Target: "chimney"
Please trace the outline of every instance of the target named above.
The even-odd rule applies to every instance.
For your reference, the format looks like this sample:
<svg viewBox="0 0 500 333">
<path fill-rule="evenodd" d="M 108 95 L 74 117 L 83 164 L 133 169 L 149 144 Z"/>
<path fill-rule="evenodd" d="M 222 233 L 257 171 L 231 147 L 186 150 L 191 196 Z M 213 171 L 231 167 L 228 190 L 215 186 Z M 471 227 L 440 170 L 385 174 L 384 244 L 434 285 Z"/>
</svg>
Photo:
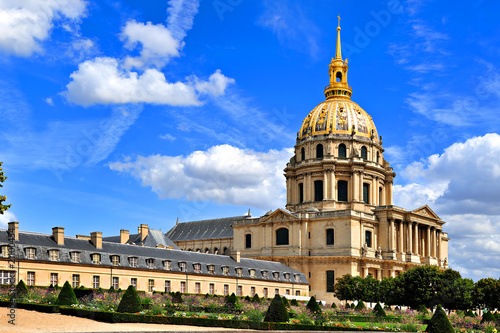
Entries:
<svg viewBox="0 0 500 333">
<path fill-rule="evenodd" d="M 102 249 L 102 232 L 92 232 L 90 236 L 92 244 L 98 249 Z"/>
<path fill-rule="evenodd" d="M 64 245 L 64 227 L 54 227 L 53 229 L 52 227 L 53 237 L 54 239 L 58 245 Z"/>
<path fill-rule="evenodd" d="M 235 261 L 239 263 L 241 258 L 241 252 L 239 251 L 234 251 L 236 252 L 232 252 L 231 256 Z"/>
<path fill-rule="evenodd" d="M 19 239 L 19 227 L 18 229 L 19 222 L 15 221 L 8 223 L 8 229 L 10 236 L 9 238 L 14 239 L 12 240 L 18 241 Z"/>
<path fill-rule="evenodd" d="M 122 244 L 126 244 L 129 239 L 129 231 L 127 230 L 121 229 L 120 232 L 120 243 Z"/>
<path fill-rule="evenodd" d="M 139 235 L 140 233 L 141 241 L 145 241 L 144 240 L 148 234 L 148 225 L 146 224 L 141 224 L 138 230 Z"/>
</svg>

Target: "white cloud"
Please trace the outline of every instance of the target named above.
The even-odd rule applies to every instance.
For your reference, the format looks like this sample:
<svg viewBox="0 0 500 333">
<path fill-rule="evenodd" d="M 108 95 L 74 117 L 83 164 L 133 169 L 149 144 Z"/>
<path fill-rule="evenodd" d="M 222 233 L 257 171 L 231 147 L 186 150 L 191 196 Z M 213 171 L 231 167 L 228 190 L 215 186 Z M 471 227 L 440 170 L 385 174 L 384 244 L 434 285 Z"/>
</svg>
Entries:
<svg viewBox="0 0 500 333">
<path fill-rule="evenodd" d="M 83 60 L 87 58 L 92 55 L 96 54 L 98 50 L 95 42 L 91 39 L 78 37 L 74 39 L 66 50 L 65 55 L 69 57 L 78 62 Z"/>
<path fill-rule="evenodd" d="M 145 157 L 139 155 L 135 161 L 110 163 L 110 168 L 116 171 L 127 172 L 142 181 L 142 186 L 150 186 L 155 193 L 162 199 L 170 198 L 183 199 L 187 201 L 209 201 L 219 204 L 247 205 L 262 209 L 268 209 L 283 206 L 285 202 L 285 181 L 282 168 L 293 154 L 293 149 L 273 150 L 264 153 L 241 149 L 228 145 L 213 146 L 205 151 L 196 151 L 188 156 L 172 156 L 154 155 Z"/>
<path fill-rule="evenodd" d="M 168 133 L 167 133 L 163 135 L 158 136 L 160 137 L 160 139 L 166 140 L 172 142 L 176 140 L 176 137 L 175 137 Z"/>
<path fill-rule="evenodd" d="M 12 212 L 9 210 L 6 211 L 2 213 L 4 214 L 0 214 L 0 227 L 5 228 L 7 228 L 8 224 L 8 222 L 15 221 L 17 221 L 17 219 L 13 212 Z"/>
<path fill-rule="evenodd" d="M 146 69 L 142 75 L 138 73 L 121 69 L 117 58 L 99 57 L 80 64 L 78 70 L 70 75 L 72 81 L 66 86 L 68 90 L 62 93 L 68 101 L 85 107 L 97 104 L 111 104 L 144 103 L 178 106 L 186 106 L 201 105 L 197 91 L 196 86 L 200 86 L 204 90 L 199 92 L 215 96 L 223 93 L 226 86 L 235 80 L 226 77 L 217 70 L 208 81 L 204 82 L 194 77 L 195 82 L 178 82 L 172 83 L 167 81 L 164 74 L 155 69 Z M 211 78 L 215 75 L 215 79 Z"/>
<path fill-rule="evenodd" d="M 170 0 L 168 3 L 167 13 L 168 11 L 167 25 L 167 29 L 171 32 L 173 37 L 179 41 L 183 40 L 186 35 L 186 32 L 192 28 L 195 15 L 197 14 L 199 5 L 199 1 L 195 0 Z"/>
<path fill-rule="evenodd" d="M 300 6 L 300 2 L 276 1 L 264 1 L 265 11 L 258 19 L 257 24 L 272 31 L 277 36 L 278 40 L 282 46 L 301 52 L 306 53 L 313 57 L 317 55 L 319 48 L 316 40 L 319 30 L 313 21 L 307 18 Z"/>
<path fill-rule="evenodd" d="M 45 98 L 44 100 L 48 105 L 53 106 L 54 106 L 54 103 L 52 98 L 50 97 Z"/>
<path fill-rule="evenodd" d="M 77 20 L 85 15 L 86 3 L 84 0 L 46 0 L 42 1 L 24 0 L 4 0 L 0 2 L 0 32 L 0 50 L 8 54 L 26 57 L 31 55 L 35 52 L 41 52 L 42 50 L 40 43 L 48 39 L 53 25 L 53 21 L 60 20 Z"/>
<path fill-rule="evenodd" d="M 124 41 L 126 49 L 133 50 L 140 44 L 141 45 L 140 56 L 136 57 L 126 56 L 124 63 L 125 68 L 142 68 L 151 64 L 161 69 L 167 63 L 170 58 L 179 56 L 179 51 L 183 45 L 179 40 L 174 39 L 171 32 L 161 24 L 153 25 L 151 22 L 143 23 L 133 20 L 127 22 L 123 29 L 120 37 Z"/>
</svg>

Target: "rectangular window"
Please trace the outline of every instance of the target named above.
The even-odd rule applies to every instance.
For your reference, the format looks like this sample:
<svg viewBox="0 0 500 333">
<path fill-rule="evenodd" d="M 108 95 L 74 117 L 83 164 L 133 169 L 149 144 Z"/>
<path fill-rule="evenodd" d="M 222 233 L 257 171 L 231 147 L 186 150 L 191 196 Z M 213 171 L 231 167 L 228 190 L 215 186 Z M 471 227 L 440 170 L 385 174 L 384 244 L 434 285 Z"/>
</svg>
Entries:
<svg viewBox="0 0 500 333">
<path fill-rule="evenodd" d="M 78 274 L 73 274 L 72 277 L 72 286 L 73 288 L 77 288 L 80 287 L 80 275 Z"/>
<path fill-rule="evenodd" d="M 229 267 L 225 266 L 223 267 L 222 268 L 223 275 L 229 275 Z"/>
<path fill-rule="evenodd" d="M 1 271 L 0 272 L 0 284 L 14 284 L 15 282 L 15 276 L 16 272 L 14 271 L 7 271 L 3 270 Z"/>
<path fill-rule="evenodd" d="M 245 237 L 245 248 L 249 249 L 250 248 L 252 247 L 252 235 L 250 234 L 246 234 Z"/>
<path fill-rule="evenodd" d="M 137 267 L 138 263 L 138 258 L 136 257 L 131 257 L 127 260 L 129 260 L 129 265 L 132 267 Z"/>
<path fill-rule="evenodd" d="M 186 263 L 184 262 L 179 262 L 179 267 L 181 272 L 186 272 Z"/>
<path fill-rule="evenodd" d="M 379 188 L 379 200 L 378 204 L 379 206 L 383 205 L 383 199 L 382 192 L 382 188 Z"/>
<path fill-rule="evenodd" d="M 100 264 L 101 260 L 100 262 L 100 254 L 92 254 L 92 263 L 95 264 Z"/>
<path fill-rule="evenodd" d="M 181 281 L 180 286 L 180 291 L 181 293 L 185 293 L 186 291 L 186 283 L 185 281 Z"/>
<path fill-rule="evenodd" d="M 326 274 L 326 292 L 334 292 L 334 290 L 335 276 L 334 271 L 327 271 Z"/>
<path fill-rule="evenodd" d="M 365 231 L 365 243 L 367 247 L 371 248 L 372 246 L 372 232 L 370 231 Z"/>
<path fill-rule="evenodd" d="M 169 270 L 170 272 L 171 268 L 171 262 L 169 261 L 164 261 L 164 268 L 165 270 Z"/>
<path fill-rule="evenodd" d="M 215 284 L 211 283 L 209 285 L 209 294 L 213 294 L 215 293 L 214 289 L 214 285 Z"/>
<path fill-rule="evenodd" d="M 113 277 L 112 280 L 112 285 L 113 289 L 118 290 L 119 288 L 119 277 Z"/>
<path fill-rule="evenodd" d="M 36 254 L 35 248 L 28 248 L 27 247 L 26 252 L 27 259 L 35 259 L 35 252 Z"/>
<path fill-rule="evenodd" d="M 369 204 L 369 197 L 370 185 L 366 183 L 363 183 L 363 201 L 365 204 Z"/>
<path fill-rule="evenodd" d="M 115 266 L 119 266 L 120 262 L 120 257 L 118 255 L 115 255 L 111 256 L 112 265 Z"/>
<path fill-rule="evenodd" d="M 322 201 L 323 199 L 323 181 L 319 180 L 318 181 L 314 181 L 315 201 Z"/>
<path fill-rule="evenodd" d="M 148 292 L 153 292 L 155 289 L 155 284 L 154 279 L 148 279 Z"/>
<path fill-rule="evenodd" d="M 35 272 L 27 272 L 27 285 L 30 286 L 34 286 L 35 284 Z"/>
<path fill-rule="evenodd" d="M 263 288 L 263 296 L 264 298 L 268 298 L 268 288 Z"/>
<path fill-rule="evenodd" d="M 49 259 L 52 261 L 58 261 L 59 259 L 59 250 L 49 250 Z"/>
<path fill-rule="evenodd" d="M 167 280 L 165 282 L 165 292 L 171 292 L 171 282 Z"/>
<path fill-rule="evenodd" d="M 238 277 L 242 277 L 242 268 L 236 268 L 236 272 Z"/>
<path fill-rule="evenodd" d="M 255 269 L 250 269 L 249 273 L 251 278 L 255 278 Z"/>
<path fill-rule="evenodd" d="M 197 282 L 195 284 L 195 292 L 196 294 L 200 294 L 201 292 L 201 283 Z"/>
<path fill-rule="evenodd" d="M 303 183 L 301 183 L 297 186 L 299 186 L 299 203 L 303 203 L 304 202 L 304 198 Z"/>
<path fill-rule="evenodd" d="M 300 296 L 300 291 L 298 290 L 296 290 L 295 293 L 296 296 Z"/>
<path fill-rule="evenodd" d="M 200 273 L 201 271 L 201 264 L 195 264 L 193 265 L 195 273 Z"/>
<path fill-rule="evenodd" d="M 100 288 L 100 276 L 93 276 L 93 288 L 96 289 Z"/>
<path fill-rule="evenodd" d="M 326 244 L 329 245 L 334 245 L 334 229 L 327 229 L 326 232 Z"/>
<path fill-rule="evenodd" d="M 209 274 L 214 274 L 215 272 L 215 266 L 213 265 L 208 265 L 208 270 Z"/>
<path fill-rule="evenodd" d="M 251 295 L 252 297 L 255 296 L 255 287 L 251 287 Z"/>
<path fill-rule="evenodd" d="M 229 295 L 229 285 L 225 284 L 224 285 L 224 294 L 225 296 Z"/>
<path fill-rule="evenodd" d="M 136 290 L 137 288 L 137 278 L 131 278 L 131 284 Z"/>
<path fill-rule="evenodd" d="M 277 287 L 275 290 L 275 294 L 279 294 L 279 290 Z"/>
<path fill-rule="evenodd" d="M 77 263 L 81 262 L 80 261 L 80 253 L 78 252 L 71 252 L 70 255 L 71 261 Z"/>
<path fill-rule="evenodd" d="M 285 293 L 286 295 L 290 295 L 290 290 L 288 289 L 286 289 Z"/>
<path fill-rule="evenodd" d="M 262 277 L 265 279 L 269 278 L 268 277 L 268 272 L 266 271 L 262 271 Z"/>
<path fill-rule="evenodd" d="M 146 260 L 146 264 L 149 269 L 154 269 L 155 267 L 155 260 L 151 258 L 147 259 Z"/>
<path fill-rule="evenodd" d="M 56 286 L 58 285 L 58 273 L 51 273 L 50 276 L 50 284 L 55 287 Z"/>
<path fill-rule="evenodd" d="M 2 257 L 7 258 L 9 257 L 9 246 L 7 245 L 5 245 L 1 247 L 1 251 Z"/>
<path fill-rule="evenodd" d="M 348 182 L 346 181 L 339 180 L 337 183 L 338 201 L 342 201 L 347 202 L 348 200 Z"/>
<path fill-rule="evenodd" d="M 242 296 L 242 286 L 237 286 L 237 296 Z"/>
</svg>

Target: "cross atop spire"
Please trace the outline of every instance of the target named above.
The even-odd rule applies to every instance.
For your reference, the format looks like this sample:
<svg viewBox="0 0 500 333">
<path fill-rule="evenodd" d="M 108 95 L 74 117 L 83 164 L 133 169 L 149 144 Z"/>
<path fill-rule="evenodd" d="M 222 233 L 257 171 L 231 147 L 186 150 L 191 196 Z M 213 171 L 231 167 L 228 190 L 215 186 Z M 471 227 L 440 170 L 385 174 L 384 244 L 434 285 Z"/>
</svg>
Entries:
<svg viewBox="0 0 500 333">
<path fill-rule="evenodd" d="M 340 16 L 337 16 L 338 20 L 337 35 L 336 53 L 335 57 L 336 61 L 337 59 L 342 60 L 341 49 L 340 32 L 341 28 L 340 27 L 340 20 L 341 20 Z"/>
</svg>

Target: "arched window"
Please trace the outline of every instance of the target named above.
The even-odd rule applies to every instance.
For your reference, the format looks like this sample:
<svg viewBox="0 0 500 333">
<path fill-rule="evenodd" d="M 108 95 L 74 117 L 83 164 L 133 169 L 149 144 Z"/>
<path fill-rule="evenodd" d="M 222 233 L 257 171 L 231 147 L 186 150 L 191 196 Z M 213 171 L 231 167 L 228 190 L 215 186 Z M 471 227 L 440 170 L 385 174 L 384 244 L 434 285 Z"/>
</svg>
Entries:
<svg viewBox="0 0 500 333">
<path fill-rule="evenodd" d="M 347 181 L 339 180 L 337 184 L 337 188 L 338 194 L 337 192 L 338 201 L 348 201 L 348 183 Z"/>
<path fill-rule="evenodd" d="M 336 75 L 336 82 L 341 82 L 342 80 L 342 74 L 341 72 L 337 72 Z"/>
<path fill-rule="evenodd" d="M 206 248 L 205 251 L 206 254 L 210 253 L 210 249 L 208 248 Z"/>
<path fill-rule="evenodd" d="M 319 180 L 318 181 L 314 181 L 315 201 L 322 201 L 323 199 L 323 181 Z"/>
<path fill-rule="evenodd" d="M 322 144 L 318 144 L 316 147 L 316 158 L 323 158 L 323 146 Z"/>
<path fill-rule="evenodd" d="M 228 249 L 229 248 L 225 247 L 223 249 L 223 254 L 227 254 Z"/>
<path fill-rule="evenodd" d="M 327 229 L 326 232 L 326 245 L 334 245 L 334 229 Z"/>
<path fill-rule="evenodd" d="M 380 156 L 379 152 L 377 152 L 376 157 L 376 163 L 379 164 L 380 164 Z"/>
<path fill-rule="evenodd" d="M 365 204 L 369 204 L 369 197 L 370 185 L 366 183 L 363 183 L 363 201 Z"/>
<path fill-rule="evenodd" d="M 252 247 L 252 235 L 250 234 L 246 234 L 245 237 L 245 248 L 249 249 L 250 248 Z"/>
<path fill-rule="evenodd" d="M 214 254 L 218 255 L 219 253 L 219 251 L 217 247 L 215 247 L 213 251 Z"/>
<path fill-rule="evenodd" d="M 299 203 L 303 203 L 304 201 L 304 194 L 303 183 L 299 183 L 298 185 L 299 191 Z"/>
<path fill-rule="evenodd" d="M 286 228 L 281 228 L 276 230 L 276 245 L 289 245 L 289 230 Z"/>
<path fill-rule="evenodd" d="M 338 147 L 338 157 L 342 158 L 346 158 L 346 145 L 342 143 Z"/>
<path fill-rule="evenodd" d="M 361 149 L 361 157 L 363 160 L 367 160 L 367 148 L 364 146 L 362 146 Z"/>
<path fill-rule="evenodd" d="M 379 189 L 379 205 L 383 205 L 383 191 L 381 187 Z"/>
<path fill-rule="evenodd" d="M 305 159 L 305 148 L 301 148 L 301 160 L 304 161 Z"/>
</svg>

